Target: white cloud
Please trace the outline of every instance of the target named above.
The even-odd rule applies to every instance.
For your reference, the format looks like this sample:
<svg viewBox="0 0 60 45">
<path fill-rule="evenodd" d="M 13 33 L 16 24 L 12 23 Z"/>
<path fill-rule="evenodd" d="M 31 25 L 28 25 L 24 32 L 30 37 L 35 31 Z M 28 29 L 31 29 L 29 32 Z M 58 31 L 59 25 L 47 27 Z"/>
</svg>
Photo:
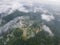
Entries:
<svg viewBox="0 0 60 45">
<path fill-rule="evenodd" d="M 0 34 L 5 33 L 8 31 L 11 31 L 8 29 L 11 29 L 15 27 L 18 23 L 17 21 L 19 21 L 21 17 L 18 17 L 14 18 L 14 19 L 10 21 L 6 24 L 5 25 L 0 27 Z"/>
<path fill-rule="evenodd" d="M 41 16 L 42 20 L 48 21 L 47 22 L 55 19 L 53 15 L 49 15 L 43 14 Z"/>
<path fill-rule="evenodd" d="M 29 11 L 21 5 L 18 9 L 19 11 L 23 12 L 28 13 Z"/>
<path fill-rule="evenodd" d="M 48 3 L 52 1 L 53 2 L 59 2 L 59 0 L 0 0 L 0 13 L 4 12 L 4 13 L 10 9 L 9 13 L 10 11 L 10 13 L 19 8 L 21 9 L 18 10 L 23 10 L 25 13 L 25 11 L 28 12 L 26 9 L 22 8 L 21 8 L 21 4 L 23 8 L 23 5 L 22 4 L 26 5 L 23 3 L 25 3 L 29 5 L 35 3 Z"/>
<path fill-rule="evenodd" d="M 44 25 L 42 27 L 44 31 L 45 31 L 49 33 L 49 35 L 53 36 L 54 35 L 48 26 Z"/>
<path fill-rule="evenodd" d="M 0 13 L 9 13 L 9 14 L 16 10 L 16 9 L 20 11 L 20 10 L 24 12 L 29 12 L 23 7 L 23 3 L 22 5 L 21 0 L 20 1 L 19 3 L 19 0 L 14 1 L 16 0 L 2 0 L 0 3 Z"/>
</svg>

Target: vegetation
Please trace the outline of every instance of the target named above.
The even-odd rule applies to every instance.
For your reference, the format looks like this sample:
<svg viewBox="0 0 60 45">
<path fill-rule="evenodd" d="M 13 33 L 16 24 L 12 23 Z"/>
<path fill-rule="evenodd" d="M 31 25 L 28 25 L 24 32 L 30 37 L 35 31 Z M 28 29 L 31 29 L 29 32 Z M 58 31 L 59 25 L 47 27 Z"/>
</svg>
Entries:
<svg viewBox="0 0 60 45">
<path fill-rule="evenodd" d="M 12 29 L 12 31 L 8 34 L 6 34 L 0 37 L 0 45 L 59 45 L 60 43 L 60 38 L 56 37 L 57 36 L 52 37 L 48 35 L 49 34 L 43 31 L 37 33 L 37 35 L 35 32 L 35 36 L 31 37 L 27 39 L 25 38 L 27 40 L 24 40 L 24 38 L 22 36 L 24 32 L 23 33 L 24 28 L 26 32 L 27 30 L 26 34 L 27 34 L 26 36 L 28 37 L 32 35 L 32 32 L 36 31 L 34 30 L 38 28 L 40 29 L 39 25 L 36 23 L 33 24 L 33 25 L 27 28 L 25 27 L 22 29 L 23 28 L 19 29 L 21 28 L 16 28 Z M 30 34 L 28 34 L 28 33 L 29 33 Z"/>
</svg>

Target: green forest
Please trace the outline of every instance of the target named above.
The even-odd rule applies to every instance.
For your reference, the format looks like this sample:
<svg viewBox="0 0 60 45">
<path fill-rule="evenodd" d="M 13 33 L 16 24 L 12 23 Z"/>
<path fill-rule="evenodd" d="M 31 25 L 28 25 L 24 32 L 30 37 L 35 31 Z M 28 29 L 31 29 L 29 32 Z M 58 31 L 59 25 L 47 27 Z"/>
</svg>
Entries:
<svg viewBox="0 0 60 45">
<path fill-rule="evenodd" d="M 35 34 L 36 35 L 27 39 L 27 37 L 30 36 L 32 31 L 35 33 L 33 30 L 34 27 L 36 30 L 37 26 L 34 25 L 32 25 L 33 28 L 30 27 L 28 27 L 31 28 L 30 30 L 28 28 L 30 34 L 26 35 L 26 37 L 21 36 L 23 35 L 24 32 L 22 31 L 22 29 L 19 28 L 13 28 L 11 32 L 9 32 L 9 34 L 5 34 L 4 35 L 0 37 L 0 45 L 60 45 L 60 38 L 57 37 L 55 36 L 52 37 L 48 35 L 48 33 L 44 32 L 44 31 L 38 32 L 37 34 Z M 38 26 L 39 27 L 39 26 Z M 25 28 L 26 28 L 26 27 Z M 32 30 L 32 31 L 31 31 Z"/>
</svg>

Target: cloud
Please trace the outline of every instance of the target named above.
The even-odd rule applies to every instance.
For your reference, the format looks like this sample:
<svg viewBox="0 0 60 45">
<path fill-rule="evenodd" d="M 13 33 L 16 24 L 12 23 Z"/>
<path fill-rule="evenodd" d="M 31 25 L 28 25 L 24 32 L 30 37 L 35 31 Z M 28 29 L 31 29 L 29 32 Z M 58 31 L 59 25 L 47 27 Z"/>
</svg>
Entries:
<svg viewBox="0 0 60 45">
<path fill-rule="evenodd" d="M 14 18 L 14 19 L 10 21 L 6 24 L 5 25 L 0 27 L 0 34 L 5 33 L 8 31 L 11 31 L 8 29 L 11 29 L 15 27 L 16 25 L 16 28 L 18 23 L 19 25 L 18 21 L 20 21 L 21 17 L 18 17 Z"/>
<path fill-rule="evenodd" d="M 48 22 L 55 19 L 53 15 L 49 15 L 43 14 L 41 16 L 42 20 L 44 20 Z"/>
<path fill-rule="evenodd" d="M 34 3 L 47 3 L 52 1 L 52 2 L 55 2 L 55 1 L 57 2 L 57 0 L 0 0 L 0 13 L 4 12 L 3 13 L 5 13 L 8 12 L 8 10 L 9 10 L 9 13 L 13 12 L 15 10 L 18 9 L 22 11 L 23 10 L 24 12 L 26 11 L 27 13 L 28 11 L 22 6 L 26 4 L 30 5 L 30 4 L 34 4 Z M 58 0 L 59 3 L 59 0 Z M 10 10 L 9 9 L 10 9 Z"/>
<path fill-rule="evenodd" d="M 53 36 L 54 35 L 48 26 L 44 25 L 42 27 L 44 31 L 45 31 L 49 33 L 49 35 Z"/>
<path fill-rule="evenodd" d="M 9 14 L 15 11 L 16 10 L 17 10 L 25 12 L 29 12 L 22 6 L 24 5 L 20 2 L 17 1 L 19 0 L 14 1 L 16 0 L 3 0 L 1 1 L 0 2 L 0 13 L 5 13 Z"/>
</svg>

